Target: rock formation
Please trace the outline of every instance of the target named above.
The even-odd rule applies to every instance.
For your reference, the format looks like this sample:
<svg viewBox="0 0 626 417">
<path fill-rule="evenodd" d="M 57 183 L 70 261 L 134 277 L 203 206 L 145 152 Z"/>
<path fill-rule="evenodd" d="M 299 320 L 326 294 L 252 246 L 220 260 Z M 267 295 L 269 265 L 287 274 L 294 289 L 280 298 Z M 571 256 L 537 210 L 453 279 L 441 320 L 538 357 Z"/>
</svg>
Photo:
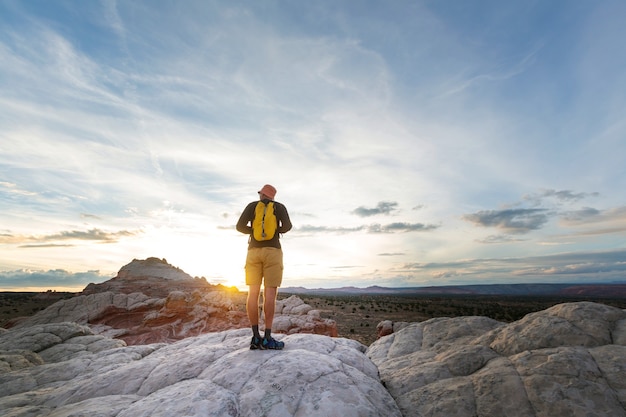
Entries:
<svg viewBox="0 0 626 417">
<path fill-rule="evenodd" d="M 88 327 L 72 323 L 58 323 L 11 330 L 0 335 L 0 415 L 18 417 L 34 416 L 47 417 L 92 416 L 106 417 L 175 416 L 401 416 L 395 402 L 379 381 L 376 367 L 364 354 L 365 347 L 354 340 L 307 334 L 279 336 L 288 346 L 284 351 L 249 351 L 250 334 L 248 328 L 201 335 L 170 344 L 124 346 L 124 342 L 93 334 Z"/>
<path fill-rule="evenodd" d="M 278 300 L 276 304 L 276 314 L 273 324 L 273 330 L 282 333 L 292 334 L 295 333 L 310 333 L 337 337 L 338 335 L 336 323 L 332 320 L 321 318 L 319 310 L 315 310 L 309 305 L 305 303 L 298 297 L 293 295 L 284 300 Z"/>
<path fill-rule="evenodd" d="M 560 304 L 507 324 L 484 317 L 435 318 L 421 323 L 380 322 L 379 339 L 368 347 L 350 339 L 338 338 L 334 322 L 320 318 L 319 313 L 294 295 L 277 303 L 274 336 L 287 343 L 283 351 L 249 351 L 250 333 L 244 312 L 234 308 L 233 293 L 194 278 L 160 260 L 150 258 L 144 261 L 135 261 L 121 269 L 117 277 L 105 283 L 88 286 L 82 295 L 55 303 L 47 309 L 0 332 L 0 417 L 59 417 L 82 416 L 114 417 L 227 416 L 304 416 L 479 417 L 626 416 L 626 310 L 588 302 Z"/>
<path fill-rule="evenodd" d="M 573 303 L 558 305 L 542 312 L 532 313 L 517 322 L 506 324 L 483 317 L 438 318 L 421 323 L 413 323 L 375 342 L 368 348 L 353 340 L 308 334 L 279 335 L 287 344 L 285 351 L 249 351 L 249 329 L 234 330 L 191 337 L 174 343 L 128 346 L 122 341 L 95 334 L 89 327 L 73 323 L 39 324 L 0 332 L 0 414 L 4 416 L 167 416 L 176 415 L 199 416 L 380 416 L 626 416 L 626 311 L 595 303 Z"/>
<path fill-rule="evenodd" d="M 105 292 L 111 292 L 117 294 L 128 294 L 138 292 L 154 298 L 164 298 L 168 296 L 174 284 L 177 290 L 190 293 L 196 290 L 207 291 L 225 290 L 226 288 L 220 285 L 213 285 L 208 283 L 205 278 L 192 277 L 180 269 L 169 264 L 166 260 L 152 257 L 144 260 L 134 260 L 120 269 L 117 276 L 105 282 L 97 284 L 90 283 L 83 291 L 81 295 L 87 295 Z"/>
<path fill-rule="evenodd" d="M 626 416 L 626 311 L 604 305 L 583 302 L 558 305 L 507 325 L 485 317 L 436 318 L 420 323 L 412 323 L 366 347 L 353 340 L 310 334 L 276 335 L 287 344 L 283 351 L 249 351 L 250 330 L 242 329 L 193 336 L 176 342 L 129 346 L 122 341 L 95 334 L 90 327 L 73 323 L 40 324 L 0 331 L 0 415 L 14 417 L 45 417 L 94 416 L 105 417 L 174 416 L 390 416 L 477 417 Z"/>
<path fill-rule="evenodd" d="M 31 317 L 14 321 L 14 327 L 22 328 L 40 324 L 71 322 L 88 325 L 97 333 L 123 340 L 129 345 L 170 342 L 201 334 L 239 328 L 249 328 L 249 323 L 246 313 L 235 305 L 233 298 L 239 296 L 236 290 L 210 284 L 203 278 L 193 278 L 181 270 L 170 265 L 164 260 L 149 258 L 145 260 L 135 260 L 120 269 L 116 277 L 101 284 L 89 284 L 80 296 L 60 301 Z M 322 318 L 317 310 L 313 309 L 296 296 L 277 302 L 273 331 L 280 333 L 312 333 L 330 336 L 337 336 L 336 322 Z"/>
<path fill-rule="evenodd" d="M 514 323 L 505 324 L 483 317 L 436 318 L 422 323 L 414 323 L 373 343 L 367 350 L 367 355 L 378 367 L 382 381 L 396 401 L 404 416 L 439 416 L 443 417 L 498 416 L 610 416 L 615 417 L 626 416 L 626 311 L 600 304 L 582 302 L 557 305 L 544 311 L 533 313 Z"/>
</svg>

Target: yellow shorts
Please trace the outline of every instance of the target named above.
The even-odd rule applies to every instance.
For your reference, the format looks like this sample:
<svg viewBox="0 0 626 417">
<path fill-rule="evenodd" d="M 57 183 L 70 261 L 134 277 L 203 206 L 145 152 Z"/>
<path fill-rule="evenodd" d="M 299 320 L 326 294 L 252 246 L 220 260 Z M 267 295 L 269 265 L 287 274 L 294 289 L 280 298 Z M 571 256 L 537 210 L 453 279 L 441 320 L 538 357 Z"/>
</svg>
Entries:
<svg viewBox="0 0 626 417">
<path fill-rule="evenodd" d="M 265 282 L 265 287 L 280 287 L 282 282 L 283 268 L 283 253 L 281 249 L 270 247 L 261 247 L 248 249 L 245 268 L 246 272 L 246 285 L 261 285 L 264 278 Z"/>
</svg>

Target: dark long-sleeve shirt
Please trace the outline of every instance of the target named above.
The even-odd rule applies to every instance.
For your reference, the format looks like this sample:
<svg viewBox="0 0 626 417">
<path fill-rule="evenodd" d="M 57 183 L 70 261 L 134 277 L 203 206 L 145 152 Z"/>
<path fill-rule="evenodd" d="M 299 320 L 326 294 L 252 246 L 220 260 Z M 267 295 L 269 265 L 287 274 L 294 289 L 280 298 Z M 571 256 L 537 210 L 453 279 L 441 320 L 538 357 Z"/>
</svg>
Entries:
<svg viewBox="0 0 626 417">
<path fill-rule="evenodd" d="M 293 228 L 286 207 L 282 204 L 274 201 L 274 210 L 277 220 L 277 232 L 272 239 L 265 241 L 258 241 L 254 238 L 252 230 L 252 225 L 255 213 L 255 209 L 258 201 L 253 201 L 247 205 L 240 217 L 236 225 L 236 229 L 243 234 L 248 234 L 249 236 L 248 248 L 267 247 L 273 247 L 281 249 L 281 245 L 279 239 L 279 235 L 288 232 Z M 262 200 L 267 204 L 270 200 Z"/>
</svg>

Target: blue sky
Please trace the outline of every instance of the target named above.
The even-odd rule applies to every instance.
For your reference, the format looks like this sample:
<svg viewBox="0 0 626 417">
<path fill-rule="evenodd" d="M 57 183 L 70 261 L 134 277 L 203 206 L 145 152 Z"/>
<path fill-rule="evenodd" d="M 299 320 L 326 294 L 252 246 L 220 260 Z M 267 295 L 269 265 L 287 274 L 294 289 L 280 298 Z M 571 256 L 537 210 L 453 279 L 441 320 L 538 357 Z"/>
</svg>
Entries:
<svg viewBox="0 0 626 417">
<path fill-rule="evenodd" d="M 0 290 L 33 289 L 82 289 L 87 283 L 107 280 L 134 258 L 160 257 L 194 276 L 243 288 L 246 237 L 233 229 L 240 213 L 264 183 L 271 183 L 279 190 L 276 199 L 287 206 L 295 228 L 282 239 L 285 256 L 285 287 L 408 286 L 536 282 L 623 282 L 626 269 L 626 56 L 623 1 L 314 1 L 1 1 L 0 8 Z"/>
</svg>

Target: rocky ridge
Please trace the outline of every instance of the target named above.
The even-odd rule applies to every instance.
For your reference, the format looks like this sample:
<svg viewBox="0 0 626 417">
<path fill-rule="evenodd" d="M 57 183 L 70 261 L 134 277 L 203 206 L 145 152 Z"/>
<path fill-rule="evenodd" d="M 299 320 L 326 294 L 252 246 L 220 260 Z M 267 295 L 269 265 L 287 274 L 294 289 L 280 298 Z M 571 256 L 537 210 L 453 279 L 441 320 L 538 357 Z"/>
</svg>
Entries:
<svg viewBox="0 0 626 417">
<path fill-rule="evenodd" d="M 79 296 L 60 301 L 30 317 L 14 321 L 10 327 L 21 328 L 49 323 L 72 322 L 89 326 L 96 333 L 123 340 L 130 345 L 177 341 L 191 336 L 237 328 L 249 328 L 249 323 L 246 313 L 236 308 L 233 297 L 237 296 L 237 290 L 229 289 L 220 285 L 211 285 L 203 278 L 193 278 L 178 268 L 171 266 L 164 260 L 149 258 L 145 260 L 135 260 L 120 269 L 116 277 L 99 284 L 89 284 Z M 294 296 L 277 302 L 273 331 L 281 333 L 313 333 L 337 337 L 337 327 L 333 320 L 322 318 L 319 311 L 313 309 L 299 298 Z"/>
</svg>

